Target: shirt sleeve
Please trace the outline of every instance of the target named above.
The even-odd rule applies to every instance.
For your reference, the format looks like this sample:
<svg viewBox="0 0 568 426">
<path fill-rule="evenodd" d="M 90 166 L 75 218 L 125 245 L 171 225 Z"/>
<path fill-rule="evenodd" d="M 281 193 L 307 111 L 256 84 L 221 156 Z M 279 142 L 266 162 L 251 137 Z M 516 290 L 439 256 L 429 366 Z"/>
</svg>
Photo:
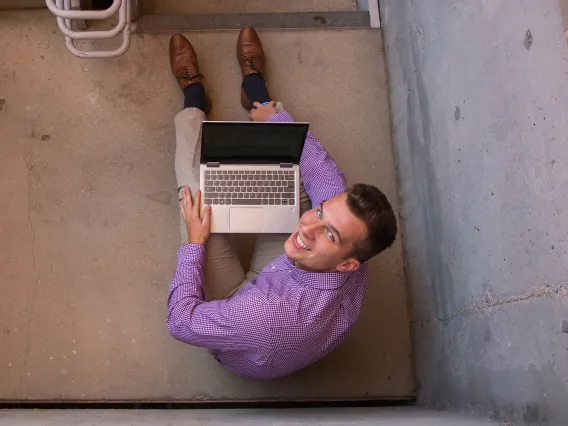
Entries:
<svg viewBox="0 0 568 426">
<path fill-rule="evenodd" d="M 203 289 L 204 277 L 205 247 L 197 244 L 189 244 L 181 247 L 178 251 L 177 267 L 170 288 L 167 301 L 168 312 L 167 327 L 171 335 L 178 340 L 193 345 L 216 351 L 237 350 L 258 350 L 262 343 L 264 334 L 255 329 L 266 324 L 266 307 L 264 298 L 257 292 L 252 284 L 245 287 L 229 300 L 222 300 L 205 302 Z"/>
<path fill-rule="evenodd" d="M 314 137 L 312 133 L 308 132 L 300 161 L 300 170 L 302 179 L 304 186 L 313 206 L 319 205 L 320 203 L 346 191 L 347 187 L 345 177 L 343 173 L 338 167 L 336 163 L 318 140 Z M 270 122 L 294 122 L 294 120 L 288 112 L 283 111 L 275 114 L 266 121 Z"/>
</svg>

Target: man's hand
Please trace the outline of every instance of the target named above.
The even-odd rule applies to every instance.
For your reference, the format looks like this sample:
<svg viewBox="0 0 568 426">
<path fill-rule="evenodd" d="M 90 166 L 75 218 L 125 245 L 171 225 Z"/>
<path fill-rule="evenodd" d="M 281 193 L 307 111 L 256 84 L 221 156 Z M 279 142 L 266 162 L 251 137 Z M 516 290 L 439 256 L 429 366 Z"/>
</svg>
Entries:
<svg viewBox="0 0 568 426">
<path fill-rule="evenodd" d="M 274 102 L 272 101 L 267 104 L 263 105 L 259 102 L 254 102 L 254 107 L 249 115 L 249 118 L 251 121 L 264 122 L 277 113 Z"/>
<path fill-rule="evenodd" d="M 209 205 L 205 207 L 202 218 L 200 210 L 201 198 L 201 190 L 197 191 L 195 202 L 193 202 L 190 190 L 186 187 L 182 193 L 182 199 L 180 202 L 180 207 L 181 213 L 186 223 L 187 230 L 190 244 L 198 244 L 205 245 L 210 234 L 211 207 Z"/>
</svg>

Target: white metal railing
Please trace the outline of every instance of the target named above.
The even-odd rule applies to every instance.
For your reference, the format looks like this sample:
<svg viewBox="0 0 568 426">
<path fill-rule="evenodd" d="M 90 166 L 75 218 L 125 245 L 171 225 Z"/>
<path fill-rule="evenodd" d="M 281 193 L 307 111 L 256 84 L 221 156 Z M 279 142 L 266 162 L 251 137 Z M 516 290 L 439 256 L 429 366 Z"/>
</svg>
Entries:
<svg viewBox="0 0 568 426">
<path fill-rule="evenodd" d="M 130 44 L 131 26 L 131 0 L 114 0 L 112 4 L 108 9 L 100 11 L 88 11 L 72 10 L 71 0 L 46 0 L 46 4 L 48 8 L 57 18 L 58 25 L 60 29 L 65 36 L 67 46 L 73 55 L 82 58 L 108 58 L 120 56 L 126 52 Z M 110 30 L 100 31 L 76 31 L 72 29 L 72 20 L 76 19 L 85 20 L 101 20 L 106 19 L 114 15 L 118 10 L 119 20 L 117 25 Z M 115 36 L 122 32 L 122 45 L 113 51 L 85 51 L 78 49 L 75 44 L 75 40 L 94 40 L 109 39 Z"/>
</svg>

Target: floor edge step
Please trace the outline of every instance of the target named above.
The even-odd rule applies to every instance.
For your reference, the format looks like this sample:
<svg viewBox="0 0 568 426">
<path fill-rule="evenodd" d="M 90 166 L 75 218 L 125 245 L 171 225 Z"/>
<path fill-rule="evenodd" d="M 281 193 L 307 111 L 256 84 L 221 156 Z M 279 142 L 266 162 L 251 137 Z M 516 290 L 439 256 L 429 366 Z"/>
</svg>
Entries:
<svg viewBox="0 0 568 426">
<path fill-rule="evenodd" d="M 220 14 L 194 14 L 142 15 L 137 26 L 137 31 L 141 33 L 151 33 L 185 31 L 231 30 L 238 30 L 243 28 L 247 25 L 251 25 L 258 29 L 327 29 L 350 28 L 370 28 L 369 12 L 346 12 L 302 12 L 268 13 L 242 13 Z"/>
</svg>

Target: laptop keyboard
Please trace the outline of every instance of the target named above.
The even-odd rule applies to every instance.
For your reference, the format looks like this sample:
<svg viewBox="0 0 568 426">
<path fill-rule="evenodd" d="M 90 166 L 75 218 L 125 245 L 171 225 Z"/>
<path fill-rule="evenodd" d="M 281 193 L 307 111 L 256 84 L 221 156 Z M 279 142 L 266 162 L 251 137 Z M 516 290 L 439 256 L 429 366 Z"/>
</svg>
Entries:
<svg viewBox="0 0 568 426">
<path fill-rule="evenodd" d="M 288 170 L 270 171 L 247 171 L 241 170 L 237 171 L 225 170 L 205 170 L 204 200 L 205 204 L 216 205 L 295 205 L 295 171 Z"/>
</svg>

